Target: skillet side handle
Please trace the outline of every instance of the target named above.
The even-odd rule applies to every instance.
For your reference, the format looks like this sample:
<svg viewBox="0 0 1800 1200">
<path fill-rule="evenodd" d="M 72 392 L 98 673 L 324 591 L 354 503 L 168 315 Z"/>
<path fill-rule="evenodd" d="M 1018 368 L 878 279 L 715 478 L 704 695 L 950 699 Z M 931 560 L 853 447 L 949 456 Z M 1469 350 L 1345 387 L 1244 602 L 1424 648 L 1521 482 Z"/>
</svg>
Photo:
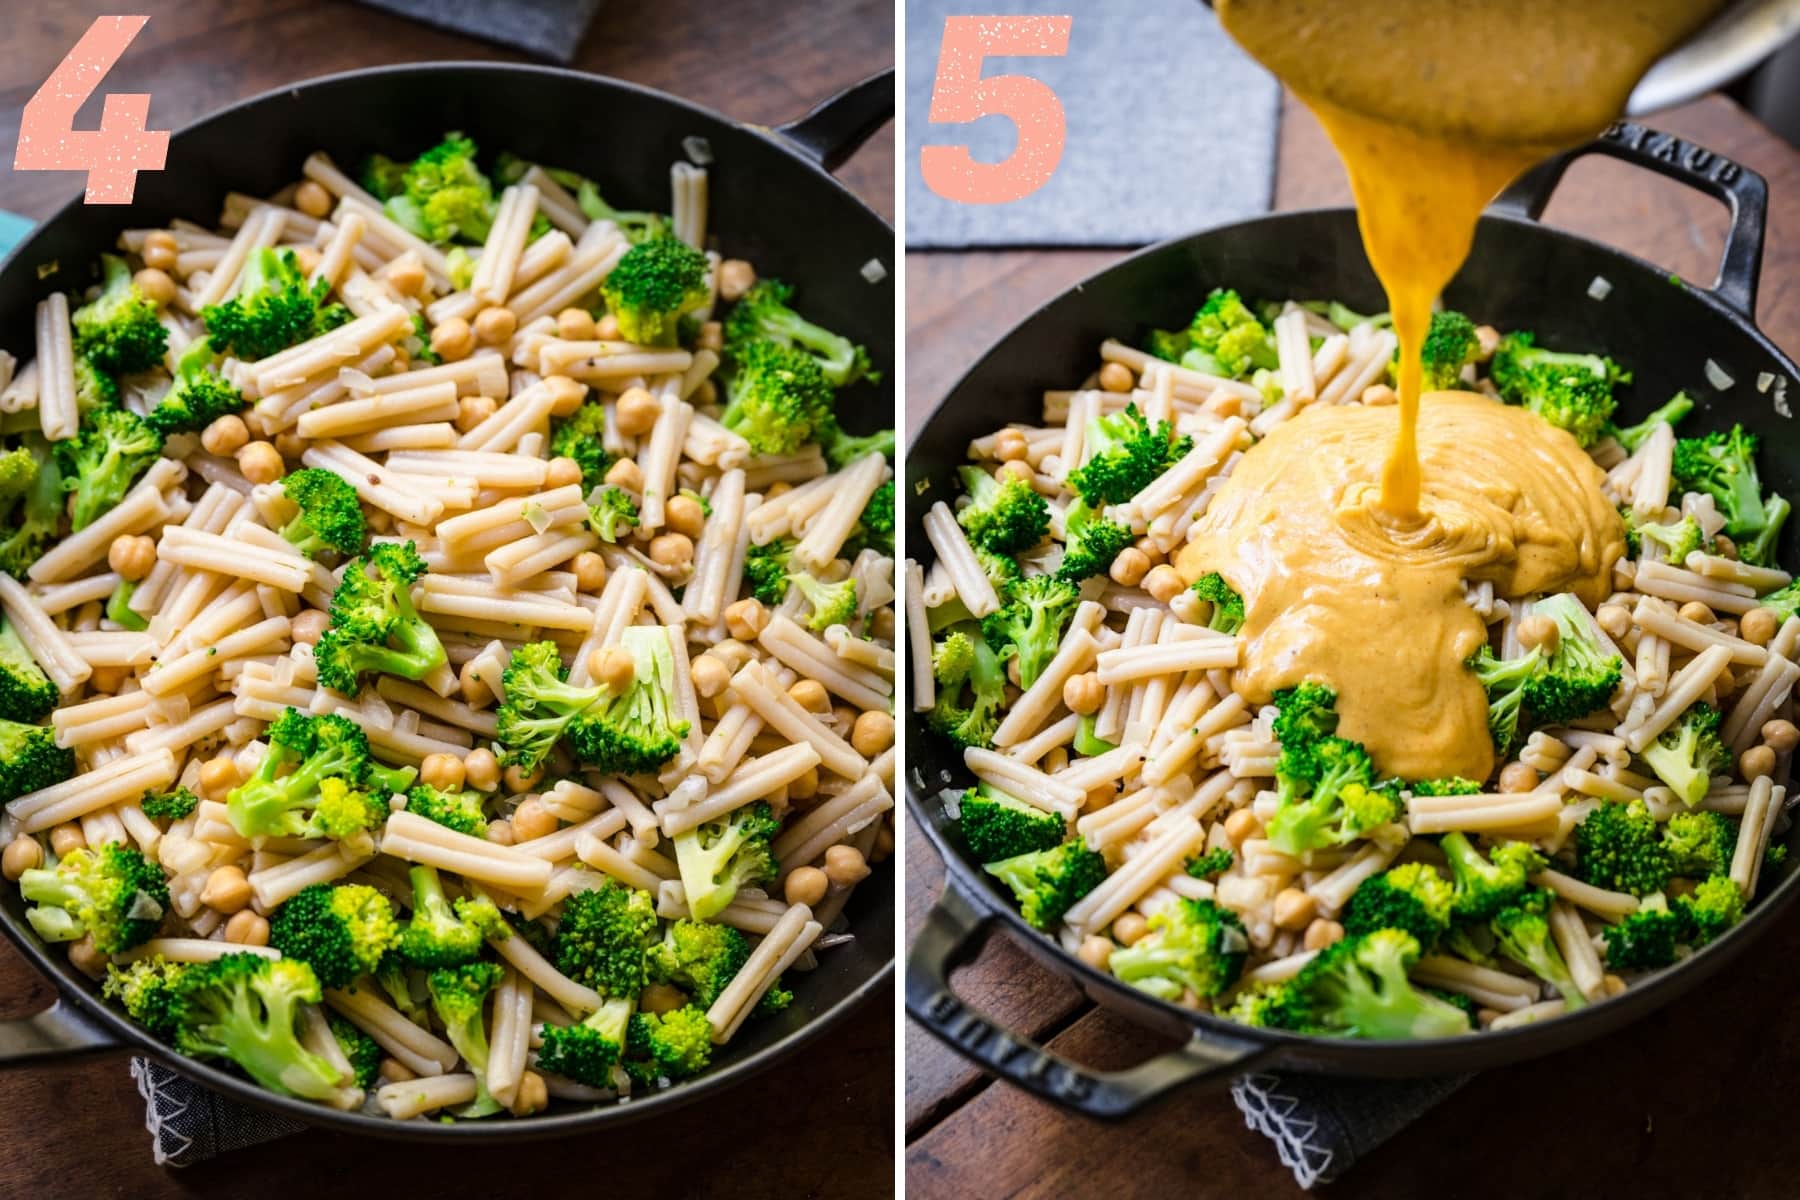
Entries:
<svg viewBox="0 0 1800 1200">
<path fill-rule="evenodd" d="M 1120 1072 L 1099 1072 L 1054 1055 L 1029 1039 L 1001 1027 L 954 995 L 947 980 L 951 968 L 970 955 L 993 918 L 978 913 L 972 903 L 951 883 L 933 909 L 907 956 L 905 997 L 908 1014 L 946 1044 L 992 1074 L 1049 1101 L 1094 1119 L 1115 1120 L 1128 1116 L 1170 1090 L 1198 1080 L 1221 1081 L 1244 1072 L 1269 1053 L 1265 1047 L 1197 1032 L 1187 1045 Z"/>
<path fill-rule="evenodd" d="M 802 117 L 774 128 L 773 132 L 827 171 L 834 171 L 852 156 L 873 134 L 894 117 L 896 104 L 895 73 L 891 68 L 856 83 L 823 101 Z"/>
<path fill-rule="evenodd" d="M 70 1002 L 59 998 L 49 1007 L 29 1017 L 0 1023 L 0 1069 L 121 1049 L 125 1044 Z"/>
<path fill-rule="evenodd" d="M 1597 139 L 1528 171 L 1505 190 L 1490 207 L 1505 214 L 1536 221 L 1571 161 L 1587 154 L 1601 154 L 1647 169 L 1724 201 L 1729 210 L 1730 220 L 1717 279 L 1709 290 L 1711 295 L 1753 325 L 1767 219 L 1768 189 L 1764 177 L 1735 162 L 1684 139 L 1631 122 L 1617 122 Z"/>
</svg>

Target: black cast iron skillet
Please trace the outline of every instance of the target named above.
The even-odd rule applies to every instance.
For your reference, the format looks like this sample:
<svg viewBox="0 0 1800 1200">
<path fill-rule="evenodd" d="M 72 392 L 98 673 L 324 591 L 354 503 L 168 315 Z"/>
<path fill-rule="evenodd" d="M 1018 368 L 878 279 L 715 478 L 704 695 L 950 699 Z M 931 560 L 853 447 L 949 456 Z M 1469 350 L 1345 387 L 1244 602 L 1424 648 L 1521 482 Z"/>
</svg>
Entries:
<svg viewBox="0 0 1800 1200">
<path fill-rule="evenodd" d="M 958 753 L 909 714 L 909 807 L 948 865 L 945 891 L 909 952 L 906 976 L 907 1012 L 938 1037 L 994 1075 L 1092 1117 L 1121 1118 L 1173 1087 L 1201 1080 L 1217 1085 L 1247 1071 L 1276 1068 L 1351 1077 L 1392 1077 L 1469 1072 L 1548 1053 L 1616 1030 L 1695 986 L 1749 946 L 1800 893 L 1792 870 L 1783 873 L 1737 928 L 1678 967 L 1573 1015 L 1505 1031 L 1418 1042 L 1373 1042 L 1310 1037 L 1251 1028 L 1156 1001 L 1089 967 L 1025 925 L 1007 894 L 972 859 L 937 795 L 968 781 Z M 1752 323 L 1767 201 L 1761 177 L 1683 140 L 1625 123 L 1572 155 L 1603 153 L 1683 182 L 1726 202 L 1732 214 L 1720 276 L 1710 288 L 1696 286 L 1613 249 L 1535 222 L 1568 158 L 1534 171 L 1502 196 L 1482 220 L 1470 259 L 1446 293 L 1445 303 L 1501 328 L 1532 328 L 1552 348 L 1602 351 L 1637 371 L 1620 413 L 1635 419 L 1684 387 L 1700 403 L 1685 428 L 1705 430 L 1740 422 L 1762 437 L 1765 485 L 1791 494 L 1800 484 L 1795 432 L 1753 383 L 1760 371 L 1793 380 L 1797 369 Z M 919 520 L 933 502 L 956 494 L 954 474 L 970 441 L 1007 421 L 1041 423 L 1041 393 L 1088 376 L 1100 341 L 1185 324 L 1209 288 L 1230 285 L 1249 297 L 1339 298 L 1359 311 L 1379 311 L 1386 304 L 1363 254 L 1352 209 L 1277 214 L 1151 247 L 1082 283 L 1023 321 L 966 374 L 913 441 L 909 452 L 907 530 L 914 557 L 930 557 Z M 1100 1073 L 1057 1057 L 971 1008 L 951 991 L 947 975 L 995 928 L 1010 930 L 1029 951 L 1096 1001 L 1141 1023 L 1187 1039 L 1183 1047 L 1123 1072 Z M 1702 367 L 1709 355 L 1737 381 L 1722 394 L 1707 382 Z M 1596 275 L 1613 284 L 1604 302 L 1587 296 Z M 1791 557 L 1799 540 L 1791 528 L 1782 548 Z M 1786 840 L 1800 845 L 1800 826 Z"/>
<path fill-rule="evenodd" d="M 771 130 L 746 126 L 681 100 L 621 81 L 543 67 L 480 63 L 449 63 L 370 69 L 293 85 L 238 104 L 173 135 L 165 171 L 141 176 L 131 208 L 68 205 L 0 264 L 0 346 L 30 346 L 35 302 L 50 291 L 85 288 L 97 253 L 111 248 L 119 230 L 187 218 L 211 225 L 228 190 L 265 195 L 297 178 L 304 156 L 322 148 L 350 172 L 372 151 L 411 156 L 450 130 L 463 130 L 490 156 L 503 150 L 592 176 L 614 204 L 626 209 L 666 209 L 670 164 L 684 156 L 683 138 L 699 135 L 711 144 L 709 230 L 719 248 L 793 284 L 808 311 L 868 348 L 877 368 L 892 379 L 894 310 L 891 276 L 871 284 L 860 271 L 872 259 L 893 271 L 893 229 L 828 174 L 892 116 L 895 92 L 891 70 L 857 84 L 790 124 Z M 818 970 L 790 977 L 796 1001 L 780 1016 L 745 1027 L 714 1070 L 692 1082 L 623 1104 L 554 1104 L 544 1115 L 447 1124 L 429 1120 L 401 1122 L 279 1097 L 234 1074 L 172 1052 L 99 1000 L 96 986 L 29 930 L 17 889 L 0 887 L 0 928 L 60 991 L 55 1005 L 33 1017 L 0 1025 L 0 1061 L 7 1064 L 122 1049 L 149 1055 L 224 1094 L 317 1125 L 407 1140 L 513 1140 L 560 1135 L 643 1117 L 727 1088 L 799 1049 L 880 989 L 892 972 L 894 902 L 891 866 L 858 888 L 845 912 L 854 940 L 820 955 Z M 863 433 L 892 424 L 892 384 L 847 392 L 846 424 Z"/>
</svg>

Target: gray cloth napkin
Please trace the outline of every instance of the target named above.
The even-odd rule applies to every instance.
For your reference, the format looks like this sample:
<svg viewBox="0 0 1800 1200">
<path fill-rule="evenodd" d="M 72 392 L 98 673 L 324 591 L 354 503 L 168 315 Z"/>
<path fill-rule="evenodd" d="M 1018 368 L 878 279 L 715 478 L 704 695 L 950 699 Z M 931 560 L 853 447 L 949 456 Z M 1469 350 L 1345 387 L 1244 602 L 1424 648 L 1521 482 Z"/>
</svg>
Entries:
<svg viewBox="0 0 1800 1200">
<path fill-rule="evenodd" d="M 195 1164 L 234 1150 L 270 1141 L 302 1131 L 306 1126 L 287 1117 L 230 1100 L 149 1059 L 133 1057 L 130 1071 L 146 1104 L 146 1127 L 152 1137 L 154 1161 L 159 1165 L 180 1167 Z"/>
<path fill-rule="evenodd" d="M 361 0 L 364 4 L 444 29 L 523 50 L 566 64 L 572 62 L 582 39 L 602 0 Z"/>
<path fill-rule="evenodd" d="M 1200 0 L 980 0 L 909 0 L 907 22 L 907 119 L 906 237 L 909 249 L 980 246 L 1137 246 L 1265 212 L 1271 203 L 1280 94 L 1276 81 L 1235 45 Z M 969 124 L 929 124 L 928 115 L 947 15 L 1021 14 L 1072 15 L 1068 52 L 1064 57 L 1001 57 L 985 60 L 982 75 L 1024 74 L 1048 84 L 1060 99 L 1066 118 L 1065 151 L 1046 185 L 1023 199 L 999 205 L 972 205 L 943 199 L 926 187 L 919 169 L 920 147 L 931 144 L 968 144 L 977 161 L 998 162 L 1012 152 L 1016 138 L 1010 119 L 993 115 Z"/>
<path fill-rule="evenodd" d="M 1472 1075 L 1396 1081 L 1346 1080 L 1315 1076 L 1258 1074 L 1245 1075 L 1232 1083 L 1232 1094 L 1249 1127 L 1271 1139 L 1281 1161 L 1305 1190 L 1338 1178 L 1363 1157 L 1467 1083 Z"/>
</svg>

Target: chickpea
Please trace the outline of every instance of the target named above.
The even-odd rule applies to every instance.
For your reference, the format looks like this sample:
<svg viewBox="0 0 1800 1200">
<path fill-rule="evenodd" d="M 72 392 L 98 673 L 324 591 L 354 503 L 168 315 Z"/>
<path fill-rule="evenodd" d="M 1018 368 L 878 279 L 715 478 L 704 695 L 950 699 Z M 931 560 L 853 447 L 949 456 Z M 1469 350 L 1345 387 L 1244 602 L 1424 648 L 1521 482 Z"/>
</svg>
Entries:
<svg viewBox="0 0 1800 1200">
<path fill-rule="evenodd" d="M 487 841 L 495 844 L 509 846 L 515 844 L 515 835 L 511 821 L 505 818 L 500 818 L 488 822 L 485 836 Z"/>
<path fill-rule="evenodd" d="M 1540 648 L 1547 654 L 1554 654 L 1560 641 L 1560 631 L 1556 621 L 1541 614 L 1532 614 L 1519 622 L 1517 632 L 1521 645 L 1528 650 L 1535 647 Z"/>
<path fill-rule="evenodd" d="M 226 914 L 236 913 L 247 905 L 251 898 L 251 890 L 243 870 L 235 865 L 227 864 L 215 868 L 208 876 L 200 897 L 202 904 Z"/>
<path fill-rule="evenodd" d="M 1107 971 L 1115 945 L 1110 939 L 1096 935 L 1089 935 L 1083 939 L 1076 956 L 1083 962 L 1098 971 Z"/>
<path fill-rule="evenodd" d="M 1147 919 L 1135 911 L 1128 911 L 1115 919 L 1112 924 L 1113 939 L 1120 944 L 1131 947 L 1147 933 Z"/>
<path fill-rule="evenodd" d="M 383 268 L 382 275 L 395 292 L 408 297 L 418 296 L 426 287 L 427 277 L 423 265 L 415 255 L 402 255 Z"/>
<path fill-rule="evenodd" d="M 235 456 L 240 471 L 248 481 L 254 484 L 270 484 L 281 478 L 285 472 L 282 456 L 273 444 L 267 441 L 252 441 L 243 446 Z"/>
<path fill-rule="evenodd" d="M 1186 585 L 1179 573 L 1175 568 L 1165 563 L 1152 567 L 1143 578 L 1142 586 L 1153 598 L 1165 604 L 1171 601 L 1185 589 Z"/>
<path fill-rule="evenodd" d="M 526 842 L 554 833 L 559 826 L 558 820 L 538 798 L 530 798 L 521 803 L 515 810 L 511 818 L 512 830 L 516 842 Z"/>
<path fill-rule="evenodd" d="M 200 791 L 209 798 L 222 800 L 226 793 L 238 786 L 243 780 L 235 759 L 227 756 L 219 756 L 209 760 L 202 766 L 199 777 Z"/>
<path fill-rule="evenodd" d="M 302 275 L 309 276 L 316 270 L 321 260 L 321 252 L 316 247 L 303 245 L 294 248 L 295 260 L 296 267 Z"/>
<path fill-rule="evenodd" d="M 580 484 L 583 476 L 580 464 L 570 457 L 560 456 L 548 461 L 544 487 L 548 489 L 560 488 Z"/>
<path fill-rule="evenodd" d="M 133 277 L 133 282 L 144 295 L 148 299 L 157 306 L 166 308 L 175 300 L 177 288 L 174 281 L 169 274 L 162 270 L 146 267 L 136 272 Z"/>
<path fill-rule="evenodd" d="M 1704 625 L 1709 625 L 1715 621 L 1715 615 L 1710 607 L 1700 601 L 1690 601 L 1681 605 L 1678 611 L 1678 616 L 1683 619 Z"/>
<path fill-rule="evenodd" d="M 1746 749 L 1739 757 L 1739 770 L 1744 779 L 1752 781 L 1772 774 L 1776 764 L 1776 752 L 1767 745 L 1759 744 Z"/>
<path fill-rule="evenodd" d="M 419 780 L 426 785 L 444 791 L 460 790 L 465 779 L 465 767 L 462 759 L 456 755 L 444 752 L 436 752 L 426 756 L 421 763 Z"/>
<path fill-rule="evenodd" d="M 1793 750 L 1800 741 L 1800 731 L 1792 722 L 1785 719 L 1776 719 L 1765 723 L 1760 730 L 1762 740 L 1777 753 L 1786 753 Z"/>
<path fill-rule="evenodd" d="M 996 474 L 996 478 L 1003 483 L 1010 479 L 1017 480 L 1028 485 L 1033 485 L 1036 477 L 1029 463 L 1021 459 L 1006 462 L 1001 465 Z"/>
<path fill-rule="evenodd" d="M 109 548 L 107 560 L 110 568 L 128 581 L 139 581 L 150 573 L 156 559 L 156 545 L 147 535 L 121 535 L 114 538 Z"/>
<path fill-rule="evenodd" d="M 736 302 L 756 283 L 756 272 L 751 263 L 742 259 L 727 259 L 720 263 L 717 274 L 717 281 L 720 297 L 727 302 Z"/>
<path fill-rule="evenodd" d="M 1153 566 L 1164 563 L 1167 559 L 1163 552 L 1150 537 L 1146 536 L 1137 539 L 1132 544 L 1148 558 Z"/>
<path fill-rule="evenodd" d="M 432 331 L 430 342 L 432 350 L 446 361 L 456 361 L 467 357 L 474 349 L 474 335 L 467 320 L 459 317 L 452 317 L 438 324 Z"/>
<path fill-rule="evenodd" d="M 576 307 L 563 309 L 556 317 L 556 323 L 558 334 L 561 338 L 569 340 L 595 340 L 598 335 L 594 316 L 587 311 Z"/>
<path fill-rule="evenodd" d="M 1716 678 L 1713 688 L 1716 701 L 1721 702 L 1735 693 L 1739 684 L 1739 680 L 1736 674 L 1728 664 Z"/>
<path fill-rule="evenodd" d="M 565 375 L 551 375 L 542 381 L 552 394 L 551 415 L 559 417 L 567 417 L 576 412 L 587 398 L 587 385 Z"/>
<path fill-rule="evenodd" d="M 695 406 L 703 409 L 715 406 L 718 400 L 717 387 L 711 379 L 707 378 L 700 381 L 690 398 Z"/>
<path fill-rule="evenodd" d="M 764 490 L 764 499 L 772 499 L 787 493 L 792 490 L 792 485 L 785 481 L 777 481 Z"/>
<path fill-rule="evenodd" d="M 1148 556 L 1134 547 L 1127 547 L 1120 552 L 1111 565 L 1109 575 L 1118 584 L 1125 587 L 1136 587 L 1143 579 L 1151 565 Z"/>
<path fill-rule="evenodd" d="M 614 462 L 604 477 L 604 483 L 641 495 L 644 484 L 643 476 L 641 470 L 633 459 L 621 458 Z"/>
<path fill-rule="evenodd" d="M 1115 393 L 1123 393 L 1131 391 L 1135 385 L 1135 376 L 1129 367 L 1120 362 L 1108 362 L 1101 367 L 1098 376 L 1098 382 L 1103 390 Z"/>
<path fill-rule="evenodd" d="M 1489 360 L 1497 347 L 1500 337 L 1498 330 L 1493 325 L 1479 325 L 1475 330 L 1477 341 L 1475 359 L 1479 362 L 1485 362 Z"/>
<path fill-rule="evenodd" d="M 850 741 L 854 749 L 866 758 L 875 758 L 892 746 L 895 740 L 895 725 L 892 716 L 885 711 L 869 710 L 857 717 L 853 726 Z"/>
<path fill-rule="evenodd" d="M 492 751 L 485 748 L 477 748 L 464 756 L 465 779 L 468 787 L 481 792 L 492 792 L 498 789 L 500 778 L 499 764 Z"/>
<path fill-rule="evenodd" d="M 1248 839 L 1256 834 L 1260 828 L 1260 823 L 1254 812 L 1248 808 L 1240 808 L 1229 815 L 1224 822 L 1224 833 L 1234 849 L 1240 847 Z"/>
<path fill-rule="evenodd" d="M 795 682 L 788 690 L 789 696 L 804 709 L 815 714 L 825 714 L 831 712 L 831 703 L 829 695 L 823 685 L 816 680 L 802 679 Z"/>
<path fill-rule="evenodd" d="M 1632 624 L 1630 612 L 1623 604 L 1602 604 L 1596 612 L 1596 621 L 1607 634 L 1616 640 L 1625 636 Z"/>
<path fill-rule="evenodd" d="M 634 661 L 630 653 L 619 646 L 595 649 L 590 655 L 588 666 L 594 681 L 604 686 L 615 694 L 621 694 L 629 688 L 635 676 Z"/>
<path fill-rule="evenodd" d="M 770 616 L 767 609 L 756 597 L 748 597 L 728 605 L 724 614 L 728 630 L 733 637 L 746 642 L 754 640 L 767 625 Z"/>
<path fill-rule="evenodd" d="M 784 897 L 789 904 L 803 904 L 809 907 L 815 906 L 823 900 L 831 882 L 825 871 L 811 865 L 795 869 L 784 880 Z"/>
<path fill-rule="evenodd" d="M 892 642 L 896 631 L 895 616 L 892 607 L 884 607 L 871 615 L 869 632 L 874 638 Z"/>
<path fill-rule="evenodd" d="M 25 871 L 39 867 L 43 860 L 42 847 L 36 839 L 28 835 L 20 834 L 13 839 L 0 854 L 0 872 L 7 880 L 16 882 Z"/>
<path fill-rule="evenodd" d="M 494 699 L 494 694 L 485 681 L 480 678 L 480 669 L 475 660 L 470 660 L 463 665 L 458 674 L 459 691 L 464 702 L 475 708 L 483 707 Z"/>
<path fill-rule="evenodd" d="M 631 387 L 620 396 L 616 406 L 616 419 L 619 432 L 626 436 L 635 437 L 650 433 L 662 411 L 660 402 L 648 391 L 641 387 Z"/>
<path fill-rule="evenodd" d="M 234 944 L 263 946 L 269 944 L 269 922 L 262 916 L 249 909 L 242 909 L 230 917 L 225 926 L 225 940 Z"/>
<path fill-rule="evenodd" d="M 1115 784 L 1103 784 L 1089 790 L 1084 797 L 1081 811 L 1088 813 L 1099 811 L 1114 802 L 1118 795 Z"/>
<path fill-rule="evenodd" d="M 690 668 L 690 676 L 697 695 L 707 699 L 721 695 L 729 685 L 731 672 L 724 663 L 712 653 L 703 653 L 693 659 Z"/>
<path fill-rule="evenodd" d="M 1016 656 L 1008 660 L 1005 669 L 1007 679 L 1012 686 L 1022 692 L 1023 688 L 1022 679 L 1022 669 Z"/>
<path fill-rule="evenodd" d="M 116 694 L 124 685 L 126 674 L 124 667 L 94 667 L 88 681 L 91 689 L 95 694 Z"/>
<path fill-rule="evenodd" d="M 510 794 L 522 794 L 530 791 L 542 780 L 544 772 L 542 765 L 527 770 L 517 764 L 505 766 L 502 777 L 505 788 Z"/>
<path fill-rule="evenodd" d="M 249 442 L 250 435 L 243 419 L 237 415 L 231 414 L 216 419 L 201 432 L 201 446 L 207 453 L 221 457 L 233 456 Z"/>
<path fill-rule="evenodd" d="M 376 508 L 370 508 L 365 511 L 365 516 L 368 529 L 372 534 L 381 534 L 393 531 L 394 519 L 387 511 Z"/>
<path fill-rule="evenodd" d="M 617 340 L 620 336 L 620 328 L 616 315 L 607 312 L 596 320 L 595 335 L 599 340 Z"/>
<path fill-rule="evenodd" d="M 1313 951 L 1323 950 L 1341 940 L 1344 935 L 1344 928 L 1339 922 L 1319 917 L 1307 926 L 1302 941 L 1303 949 Z"/>
<path fill-rule="evenodd" d="M 1498 790 L 1502 793 L 1523 793 L 1531 791 L 1539 785 L 1541 778 L 1537 770 L 1523 762 L 1511 762 L 1502 769 L 1498 782 Z"/>
<path fill-rule="evenodd" d="M 1776 613 L 1765 607 L 1757 607 L 1744 614 L 1739 621 L 1739 636 L 1745 640 L 1759 646 L 1767 646 L 1777 631 L 1779 624 Z"/>
<path fill-rule="evenodd" d="M 514 1098 L 509 1110 L 514 1116 L 523 1117 L 542 1111 L 548 1107 L 549 1099 L 546 1082 L 539 1072 L 527 1069 L 521 1075 Z"/>
<path fill-rule="evenodd" d="M 50 845 L 52 853 L 59 859 L 66 857 L 75 851 L 86 847 L 85 837 L 78 823 L 68 822 L 52 828 L 50 835 Z"/>
<path fill-rule="evenodd" d="M 88 976 L 97 978 L 104 971 L 109 960 L 107 956 L 98 951 L 91 933 L 70 944 L 67 954 L 71 964 Z"/>
<path fill-rule="evenodd" d="M 1736 562 L 1739 558 L 1739 551 L 1734 541 L 1723 533 L 1714 536 L 1714 551 L 1719 556 Z"/>
<path fill-rule="evenodd" d="M 658 535 L 650 540 L 648 550 L 649 556 L 653 562 L 672 568 L 685 567 L 692 562 L 694 551 L 694 541 L 683 533 L 669 532 Z"/>
<path fill-rule="evenodd" d="M 511 309 L 504 306 L 489 306 L 478 312 L 472 327 L 476 340 L 483 345 L 500 345 L 511 339 L 517 328 L 517 318 Z"/>
<path fill-rule="evenodd" d="M 1093 671 L 1071 676 L 1065 683 L 1062 692 L 1063 703 L 1075 714 L 1085 716 L 1097 712 L 1105 699 L 1105 687 Z"/>
<path fill-rule="evenodd" d="M 659 1014 L 669 1012 L 684 1007 L 687 1002 L 687 997 L 683 992 L 665 983 L 652 983 L 640 993 L 639 1008 L 644 1011 Z"/>
<path fill-rule="evenodd" d="M 608 571 L 604 558 L 595 551 L 584 551 L 575 557 L 572 564 L 572 570 L 576 577 L 577 591 L 596 594 L 602 590 L 608 577 Z"/>
<path fill-rule="evenodd" d="M 1385 384 L 1374 384 L 1364 389 L 1360 396 L 1360 403 L 1366 407 L 1379 407 L 1392 406 L 1398 402 L 1398 396 L 1393 388 Z"/>
<path fill-rule="evenodd" d="M 789 799 L 795 801 L 805 801 L 813 799 L 817 795 L 820 781 L 817 767 L 815 766 L 802 773 L 789 783 L 788 788 Z"/>
<path fill-rule="evenodd" d="M 705 511 L 700 502 L 688 495 L 677 495 L 668 501 L 665 510 L 666 524 L 672 532 L 697 540 L 703 532 L 706 519 Z"/>
<path fill-rule="evenodd" d="M 1317 915 L 1317 901 L 1310 893 L 1289 886 L 1276 895 L 1273 905 L 1273 920 L 1278 928 L 1291 931 L 1298 931 L 1307 927 Z"/>
<path fill-rule="evenodd" d="M 1009 428 L 1001 431 L 996 437 L 994 445 L 995 458 L 1003 462 L 1026 460 L 1030 451 L 1026 437 L 1020 430 Z"/>
<path fill-rule="evenodd" d="M 417 1078 L 416 1073 L 398 1061 L 390 1057 L 383 1057 L 378 1067 L 378 1077 L 388 1082 L 407 1082 Z"/>
<path fill-rule="evenodd" d="M 146 267 L 167 271 L 171 270 L 175 267 L 179 252 L 178 244 L 174 236 L 167 231 L 157 230 L 146 235 L 141 251 L 141 255 Z"/>
<path fill-rule="evenodd" d="M 1609 973 L 1603 976 L 1603 994 L 1609 998 L 1622 994 L 1628 986 L 1622 978 L 1615 974 Z"/>
<path fill-rule="evenodd" d="M 474 429 L 494 414 L 499 406 L 493 397 L 479 396 L 468 396 L 458 399 L 458 413 L 454 424 L 458 431 L 466 433 Z"/>
<path fill-rule="evenodd" d="M 311 442 L 292 431 L 285 431 L 275 436 L 273 444 L 284 460 L 298 461 Z"/>
<path fill-rule="evenodd" d="M 315 218 L 323 218 L 330 211 L 332 204 L 330 193 L 321 185 L 315 181 L 308 179 L 299 184 L 294 194 L 294 205 L 305 215 Z"/>
<path fill-rule="evenodd" d="M 722 324 L 716 320 L 702 323 L 696 336 L 695 343 L 695 350 L 705 349 L 717 352 L 723 350 L 723 341 Z"/>
</svg>

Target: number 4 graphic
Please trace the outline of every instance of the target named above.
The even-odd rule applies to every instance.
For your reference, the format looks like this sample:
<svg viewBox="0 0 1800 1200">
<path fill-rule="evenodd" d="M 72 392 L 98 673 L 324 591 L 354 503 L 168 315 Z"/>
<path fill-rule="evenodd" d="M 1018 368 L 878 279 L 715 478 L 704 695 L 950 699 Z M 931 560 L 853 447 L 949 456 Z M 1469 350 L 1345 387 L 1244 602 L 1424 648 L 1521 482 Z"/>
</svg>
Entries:
<svg viewBox="0 0 1800 1200">
<path fill-rule="evenodd" d="M 14 167 L 19 170 L 86 170 L 86 204 L 130 204 L 138 172 L 160 170 L 165 166 L 170 133 L 146 129 L 150 95 L 107 93 L 98 130 L 75 130 L 75 115 L 150 19 L 146 16 L 103 16 L 96 20 L 23 109 Z"/>
<path fill-rule="evenodd" d="M 923 181 L 938 196 L 968 204 L 1002 204 L 1026 197 L 1046 184 L 1063 154 L 1066 126 L 1063 106 L 1053 90 L 1042 81 L 1019 75 L 981 76 L 983 59 L 992 56 L 1062 56 L 1067 54 L 1072 16 L 986 16 L 947 17 L 928 118 L 933 123 L 965 123 L 996 113 L 1012 120 L 1018 136 L 1014 152 L 998 164 L 974 160 L 967 145 L 937 145 L 922 147 L 920 164 Z"/>
</svg>

